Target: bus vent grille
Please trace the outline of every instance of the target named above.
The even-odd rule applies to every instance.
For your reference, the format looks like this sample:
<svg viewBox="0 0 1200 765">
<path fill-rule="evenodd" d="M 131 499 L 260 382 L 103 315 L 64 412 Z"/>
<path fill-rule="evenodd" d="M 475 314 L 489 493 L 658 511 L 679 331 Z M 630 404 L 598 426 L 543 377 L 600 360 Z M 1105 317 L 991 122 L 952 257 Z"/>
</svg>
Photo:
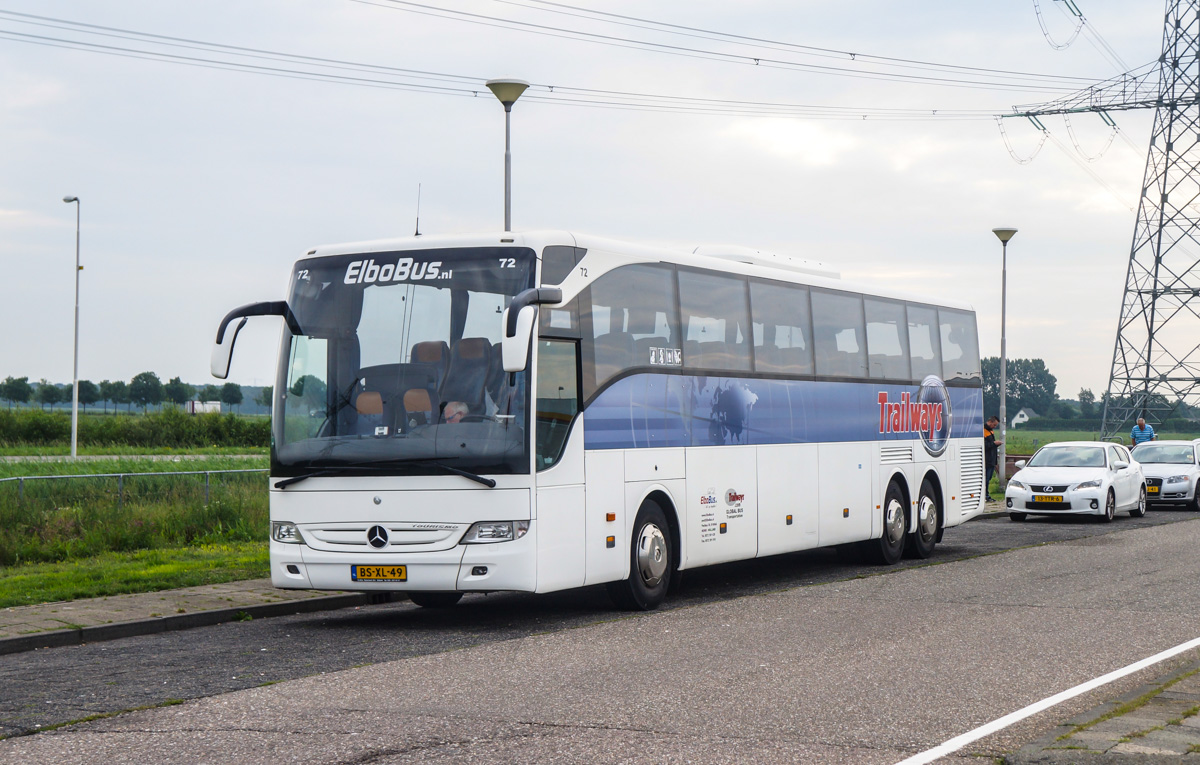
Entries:
<svg viewBox="0 0 1200 765">
<path fill-rule="evenodd" d="M 903 464 L 911 462 L 913 458 L 911 445 L 906 445 L 902 446 L 881 446 L 880 463 L 885 465 L 890 464 Z"/>
<path fill-rule="evenodd" d="M 982 504 L 984 499 L 984 477 L 983 450 L 982 446 L 962 446 L 960 454 L 961 478 L 962 510 L 966 512 L 977 510 Z"/>
</svg>

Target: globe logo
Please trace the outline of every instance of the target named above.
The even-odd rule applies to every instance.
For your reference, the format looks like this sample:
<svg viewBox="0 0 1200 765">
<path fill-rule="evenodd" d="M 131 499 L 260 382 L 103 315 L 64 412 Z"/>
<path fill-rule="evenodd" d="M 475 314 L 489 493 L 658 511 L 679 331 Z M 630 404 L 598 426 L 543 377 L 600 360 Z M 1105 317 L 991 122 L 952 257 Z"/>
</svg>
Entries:
<svg viewBox="0 0 1200 765">
<path fill-rule="evenodd" d="M 929 375 L 922 381 L 916 396 L 916 402 L 931 405 L 931 409 L 940 409 L 939 427 L 922 430 L 920 436 L 924 447 L 931 456 L 937 457 L 944 453 L 949 443 L 952 423 L 951 403 L 949 393 L 943 381 L 937 375 Z"/>
</svg>

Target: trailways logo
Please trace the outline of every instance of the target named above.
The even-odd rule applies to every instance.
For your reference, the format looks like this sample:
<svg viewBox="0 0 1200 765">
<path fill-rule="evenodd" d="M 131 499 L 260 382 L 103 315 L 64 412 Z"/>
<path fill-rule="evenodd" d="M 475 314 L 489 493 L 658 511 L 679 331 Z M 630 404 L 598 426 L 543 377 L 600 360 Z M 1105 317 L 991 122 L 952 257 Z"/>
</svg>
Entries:
<svg viewBox="0 0 1200 765">
<path fill-rule="evenodd" d="M 935 375 L 929 375 L 922 383 L 915 396 L 907 392 L 901 394 L 899 401 L 891 401 L 887 391 L 878 392 L 879 416 L 879 433 L 919 433 L 923 446 L 931 456 L 941 456 L 948 444 L 951 427 L 951 411 L 949 394 L 942 380 Z"/>
</svg>

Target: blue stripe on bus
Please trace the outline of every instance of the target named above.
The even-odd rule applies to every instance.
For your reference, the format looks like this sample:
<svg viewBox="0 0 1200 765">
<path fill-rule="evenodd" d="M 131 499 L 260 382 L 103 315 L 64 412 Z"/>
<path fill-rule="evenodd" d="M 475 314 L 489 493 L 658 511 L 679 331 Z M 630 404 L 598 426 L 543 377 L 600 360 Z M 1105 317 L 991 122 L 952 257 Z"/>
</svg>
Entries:
<svg viewBox="0 0 1200 765">
<path fill-rule="evenodd" d="M 867 441 L 910 441 L 920 439 L 918 431 L 881 432 L 880 395 L 886 393 L 889 403 L 901 403 L 905 393 L 916 402 L 918 386 L 884 385 L 868 382 L 833 382 L 669 375 L 646 373 L 622 379 L 597 396 L 585 410 L 585 449 L 613 449 L 730 444 L 770 444 Z M 949 387 L 944 389 L 950 396 L 950 438 L 983 438 L 982 389 Z"/>
</svg>

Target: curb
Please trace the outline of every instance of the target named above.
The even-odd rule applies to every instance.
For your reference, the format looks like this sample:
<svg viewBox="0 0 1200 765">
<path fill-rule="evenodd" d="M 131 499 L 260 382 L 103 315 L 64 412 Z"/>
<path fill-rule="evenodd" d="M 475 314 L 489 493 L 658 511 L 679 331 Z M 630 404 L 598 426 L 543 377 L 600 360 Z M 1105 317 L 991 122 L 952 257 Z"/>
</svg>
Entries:
<svg viewBox="0 0 1200 765">
<path fill-rule="evenodd" d="M 384 603 L 400 599 L 391 592 L 359 593 L 316 597 L 307 599 L 219 609 L 71 629 L 57 630 L 0 639 L 0 656 L 47 648 L 71 646 L 208 626 L 235 620 L 240 613 L 256 618 L 264 618 Z"/>
</svg>

